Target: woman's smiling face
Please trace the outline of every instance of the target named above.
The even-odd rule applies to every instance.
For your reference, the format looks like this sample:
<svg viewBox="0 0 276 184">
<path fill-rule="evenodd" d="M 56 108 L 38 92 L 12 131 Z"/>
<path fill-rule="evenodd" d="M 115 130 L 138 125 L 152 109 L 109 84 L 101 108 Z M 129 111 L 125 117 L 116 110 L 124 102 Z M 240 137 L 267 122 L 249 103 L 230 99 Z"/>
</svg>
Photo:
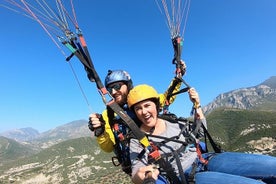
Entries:
<svg viewBox="0 0 276 184">
<path fill-rule="evenodd" d="M 157 119 L 157 110 L 156 105 L 153 101 L 149 100 L 144 100 L 134 105 L 134 110 L 138 118 L 143 124 L 144 126 L 149 127 L 154 127 L 156 125 Z"/>
</svg>

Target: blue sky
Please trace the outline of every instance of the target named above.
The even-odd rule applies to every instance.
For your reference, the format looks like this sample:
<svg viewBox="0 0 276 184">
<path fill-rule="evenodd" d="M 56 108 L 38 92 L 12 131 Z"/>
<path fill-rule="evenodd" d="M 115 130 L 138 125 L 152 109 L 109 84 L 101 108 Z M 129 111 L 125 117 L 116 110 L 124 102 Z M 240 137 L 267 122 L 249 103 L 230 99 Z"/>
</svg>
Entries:
<svg viewBox="0 0 276 184">
<path fill-rule="evenodd" d="M 42 132 L 75 120 L 87 119 L 90 112 L 101 112 L 105 107 L 96 88 L 95 84 L 88 81 L 82 66 L 75 57 L 71 62 L 76 73 L 90 105 L 88 106 L 68 63 L 65 62 L 65 58 L 39 25 L 32 20 L 0 6 L 1 39 L 0 72 L 0 103 L 0 132 L 17 128 L 32 127 Z M 184 79 L 199 92 L 202 105 L 206 105 L 216 98 L 219 94 L 243 87 L 249 87 L 257 85 L 272 76 L 276 76 L 276 0 L 231 0 L 225 1 L 210 0 L 206 1 L 192 0 L 184 40 L 182 58 L 186 61 L 187 69 Z M 124 0 L 113 1 L 109 0 L 83 0 L 74 2 L 79 25 L 85 36 L 92 59 L 100 77 L 104 79 L 108 69 L 126 69 L 131 75 L 135 85 L 145 83 L 152 85 L 161 93 L 165 91 L 174 75 L 174 65 L 172 65 L 173 51 L 168 27 L 166 26 L 165 19 L 158 9 L 154 0 L 138 0 L 134 1 Z M 188 116 L 192 105 L 188 99 L 187 94 L 180 94 L 174 104 L 170 107 L 170 111 L 182 116 Z"/>
</svg>

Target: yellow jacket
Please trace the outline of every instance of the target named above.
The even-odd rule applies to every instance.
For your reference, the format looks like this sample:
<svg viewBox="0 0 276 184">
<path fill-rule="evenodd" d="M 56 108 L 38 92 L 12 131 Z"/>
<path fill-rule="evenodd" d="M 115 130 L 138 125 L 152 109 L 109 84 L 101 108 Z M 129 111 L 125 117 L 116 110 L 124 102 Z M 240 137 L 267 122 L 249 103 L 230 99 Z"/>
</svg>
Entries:
<svg viewBox="0 0 276 184">
<path fill-rule="evenodd" d="M 105 122 L 105 132 L 101 135 L 97 137 L 97 141 L 101 149 L 105 151 L 106 152 L 112 152 L 114 148 L 115 142 L 115 138 L 112 130 L 110 126 L 108 117 L 107 113 L 107 109 L 106 109 L 102 112 L 102 116 Z M 168 93 L 168 89 L 164 94 L 159 94 L 160 106 L 161 107 L 163 107 L 164 106 L 166 102 L 166 98 Z M 174 93 L 180 90 L 181 82 L 178 82 L 173 92 Z M 175 101 L 176 96 L 172 96 L 169 100 L 169 104 L 173 103 L 174 99 Z M 171 86 L 174 80 L 179 80 L 174 78 L 171 83 L 169 87 Z"/>
</svg>

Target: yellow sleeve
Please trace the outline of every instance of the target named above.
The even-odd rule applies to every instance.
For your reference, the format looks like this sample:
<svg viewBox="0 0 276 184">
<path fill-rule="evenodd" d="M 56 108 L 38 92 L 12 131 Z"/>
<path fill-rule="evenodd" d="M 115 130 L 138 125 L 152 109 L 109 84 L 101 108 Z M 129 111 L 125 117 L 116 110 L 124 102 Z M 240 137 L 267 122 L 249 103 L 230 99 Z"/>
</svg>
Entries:
<svg viewBox="0 0 276 184">
<path fill-rule="evenodd" d="M 167 96 L 168 95 L 168 91 L 170 87 L 173 83 L 175 80 L 179 80 L 179 79 L 174 78 L 171 82 L 168 88 L 165 92 L 164 94 L 159 94 L 160 107 L 162 108 L 165 105 Z M 178 92 L 180 89 L 181 85 L 181 81 L 178 82 L 178 81 L 177 81 L 178 83 L 177 84 L 172 93 Z M 176 97 L 176 95 L 175 95 L 171 97 L 170 98 L 168 102 L 169 102 L 169 104 L 173 103 Z"/>
<path fill-rule="evenodd" d="M 112 130 L 110 126 L 107 114 L 107 110 L 104 110 L 102 114 L 103 118 L 105 122 L 105 131 L 101 136 L 97 137 L 97 141 L 101 149 L 106 152 L 112 152 L 114 148 L 115 142 L 115 138 Z"/>
</svg>

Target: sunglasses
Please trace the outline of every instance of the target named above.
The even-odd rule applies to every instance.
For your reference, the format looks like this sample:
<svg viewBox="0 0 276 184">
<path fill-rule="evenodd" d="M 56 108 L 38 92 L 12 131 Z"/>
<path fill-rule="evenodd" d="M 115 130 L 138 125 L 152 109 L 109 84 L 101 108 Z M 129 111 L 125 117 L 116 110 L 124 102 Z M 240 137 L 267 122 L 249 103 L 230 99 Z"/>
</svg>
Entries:
<svg viewBox="0 0 276 184">
<path fill-rule="evenodd" d="M 120 90 L 122 85 L 124 85 L 124 83 L 117 83 L 111 86 L 107 87 L 107 91 L 110 93 L 112 93 L 112 89 L 116 90 L 116 91 Z"/>
</svg>

